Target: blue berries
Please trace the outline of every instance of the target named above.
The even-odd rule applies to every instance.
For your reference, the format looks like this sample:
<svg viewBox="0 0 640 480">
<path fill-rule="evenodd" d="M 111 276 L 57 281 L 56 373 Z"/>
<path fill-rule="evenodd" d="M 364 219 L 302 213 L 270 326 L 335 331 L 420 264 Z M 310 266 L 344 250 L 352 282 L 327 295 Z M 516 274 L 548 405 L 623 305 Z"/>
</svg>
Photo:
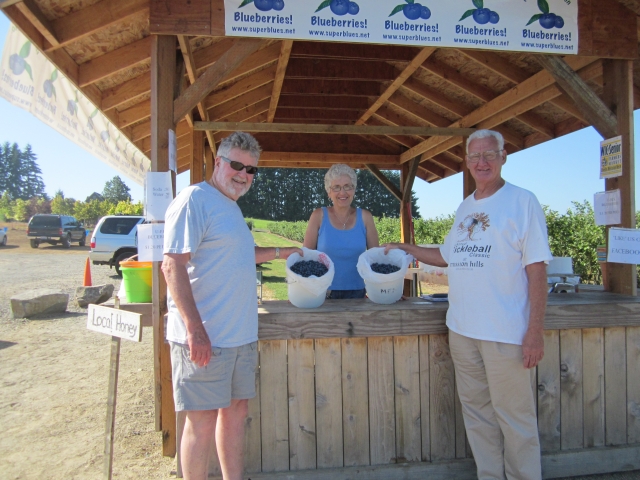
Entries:
<svg viewBox="0 0 640 480">
<path fill-rule="evenodd" d="M 499 14 L 496 12 L 484 7 L 484 0 L 472 0 L 473 5 L 477 8 L 468 10 L 462 15 L 459 21 L 462 21 L 468 17 L 472 17 L 476 23 L 483 25 L 489 23 L 496 24 L 499 22 L 500 18 Z"/>
<path fill-rule="evenodd" d="M 10 69 L 15 75 L 19 75 L 24 72 L 26 63 L 24 58 L 17 54 L 12 54 L 9 59 L 9 65 Z"/>
<path fill-rule="evenodd" d="M 296 263 L 291 266 L 290 269 L 292 272 L 303 277 L 307 278 L 311 276 L 321 277 L 328 272 L 328 268 L 323 264 L 317 261 L 313 260 L 305 261 L 304 260 Z"/>
<path fill-rule="evenodd" d="M 356 3 L 350 0 L 349 5 L 348 13 L 352 15 L 355 15 L 359 13 L 359 5 Z"/>
<path fill-rule="evenodd" d="M 374 263 L 370 265 L 373 272 L 383 274 L 387 274 L 394 273 L 400 270 L 400 267 L 396 266 L 397 265 L 389 264 Z"/>
<path fill-rule="evenodd" d="M 285 7 L 284 0 L 244 0 L 240 6 L 241 7 L 245 6 L 252 1 L 257 9 L 264 12 L 272 10 L 280 11 Z"/>
<path fill-rule="evenodd" d="M 46 79 L 48 80 L 45 80 L 43 85 L 43 89 L 48 98 L 51 98 L 53 94 L 54 90 L 53 83 L 50 79 Z"/>
<path fill-rule="evenodd" d="M 359 5 L 355 2 L 351 0 L 324 0 L 318 7 L 315 12 L 319 12 L 320 11 L 327 7 L 329 7 L 331 11 L 334 15 L 341 16 L 348 14 L 352 15 L 356 15 L 359 13 L 360 9 Z"/>
<path fill-rule="evenodd" d="M 564 28 L 564 19 L 560 16 L 553 13 L 549 11 L 549 5 L 545 0 L 544 2 L 538 1 L 538 7 L 542 13 L 536 14 L 531 17 L 527 24 L 527 26 L 537 21 L 541 27 L 546 29 L 559 28 Z"/>
<path fill-rule="evenodd" d="M 421 19 L 425 20 L 431 18 L 431 10 L 427 7 L 419 3 L 417 3 L 413 0 L 405 0 L 406 3 L 397 5 L 392 11 L 389 16 L 390 17 L 401 11 L 402 11 L 405 17 L 410 20 L 414 20 Z"/>
</svg>

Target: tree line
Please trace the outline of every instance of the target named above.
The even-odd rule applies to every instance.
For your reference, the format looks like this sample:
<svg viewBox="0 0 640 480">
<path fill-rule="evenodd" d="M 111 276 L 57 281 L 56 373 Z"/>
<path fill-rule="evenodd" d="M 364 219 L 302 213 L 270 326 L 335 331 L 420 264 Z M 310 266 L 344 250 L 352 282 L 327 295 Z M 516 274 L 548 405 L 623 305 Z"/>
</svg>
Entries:
<svg viewBox="0 0 640 480">
<path fill-rule="evenodd" d="M 237 201 L 245 217 L 256 218 L 277 221 L 296 221 L 307 220 L 316 208 L 331 205 L 324 187 L 324 177 L 327 171 L 326 169 L 263 168 L 255 175 L 251 189 Z M 375 217 L 399 217 L 400 203 L 369 170 L 357 170 L 357 183 L 353 205 L 371 211 Z M 385 171 L 384 173 L 391 182 L 399 188 L 400 182 L 400 173 L 396 171 Z M 416 194 L 412 192 L 411 202 L 413 218 L 419 217 Z"/>
<path fill-rule="evenodd" d="M 142 214 L 144 206 L 140 203 L 132 203 L 129 188 L 118 175 L 107 181 L 101 194 L 95 192 L 83 201 L 65 196 L 63 190 L 58 190 L 52 199 L 46 193 L 41 170 L 37 162 L 37 157 L 29 144 L 23 150 L 15 143 L 6 142 L 0 146 L 0 221 L 27 221 L 35 214 L 50 214 L 71 215 L 91 226 L 102 216 L 119 213 L 124 214 Z"/>
</svg>

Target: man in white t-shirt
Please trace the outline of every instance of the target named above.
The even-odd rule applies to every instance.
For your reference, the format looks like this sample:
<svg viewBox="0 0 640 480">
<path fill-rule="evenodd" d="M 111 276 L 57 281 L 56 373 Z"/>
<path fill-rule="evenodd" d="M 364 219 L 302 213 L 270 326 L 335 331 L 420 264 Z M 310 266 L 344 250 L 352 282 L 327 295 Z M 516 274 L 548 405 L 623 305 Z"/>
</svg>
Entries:
<svg viewBox="0 0 640 480">
<path fill-rule="evenodd" d="M 208 476 L 209 454 L 214 433 L 224 480 L 240 480 L 243 472 L 244 426 L 249 399 L 256 395 L 255 386 L 257 359 L 258 324 L 255 264 L 286 257 L 294 252 L 303 253 L 299 248 L 254 248 L 254 241 L 236 202 L 251 186 L 261 150 L 255 138 L 245 132 L 236 132 L 221 141 L 215 160 L 215 169 L 210 179 L 182 190 L 169 207 L 166 214 L 163 270 L 168 286 L 168 322 L 166 336 L 171 345 L 172 378 L 176 411 L 186 411 L 186 419 L 180 449 L 184 478 L 188 480 L 205 480 Z"/>
<path fill-rule="evenodd" d="M 538 436 L 536 406 L 532 388 L 534 368 L 544 356 L 543 329 L 547 295 L 546 264 L 551 260 L 544 214 L 535 196 L 530 192 L 508 183 L 500 175 L 507 156 L 502 136 L 496 131 L 478 130 L 468 138 L 466 162 L 476 183 L 476 191 L 462 202 L 456 213 L 454 224 L 441 248 L 423 248 L 407 244 L 388 244 L 387 249 L 400 248 L 424 263 L 436 266 L 448 266 L 449 304 L 447 319 L 450 346 L 468 439 L 474 455 L 479 479 L 514 478 L 532 480 L 541 478 L 540 446 Z"/>
</svg>

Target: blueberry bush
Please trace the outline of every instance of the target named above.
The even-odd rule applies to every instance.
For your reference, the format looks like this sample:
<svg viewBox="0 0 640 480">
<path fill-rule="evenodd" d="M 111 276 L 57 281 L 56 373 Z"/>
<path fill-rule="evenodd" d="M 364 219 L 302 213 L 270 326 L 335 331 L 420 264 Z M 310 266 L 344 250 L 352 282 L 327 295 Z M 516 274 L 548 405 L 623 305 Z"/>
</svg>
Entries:
<svg viewBox="0 0 640 480">
<path fill-rule="evenodd" d="M 602 284 L 602 276 L 596 253 L 597 246 L 605 244 L 605 227 L 596 225 L 593 208 L 587 200 L 580 202 L 573 202 L 573 206 L 563 213 L 544 207 L 551 251 L 554 256 L 568 256 L 573 258 L 574 272 L 582 277 L 582 283 Z M 416 244 L 441 244 L 454 223 L 454 214 L 428 219 L 414 219 Z M 271 233 L 299 242 L 303 241 L 307 222 L 272 222 L 267 225 Z M 398 218 L 374 218 L 381 244 L 400 241 L 400 222 Z M 636 212 L 636 224 L 640 226 L 640 212 Z"/>
</svg>

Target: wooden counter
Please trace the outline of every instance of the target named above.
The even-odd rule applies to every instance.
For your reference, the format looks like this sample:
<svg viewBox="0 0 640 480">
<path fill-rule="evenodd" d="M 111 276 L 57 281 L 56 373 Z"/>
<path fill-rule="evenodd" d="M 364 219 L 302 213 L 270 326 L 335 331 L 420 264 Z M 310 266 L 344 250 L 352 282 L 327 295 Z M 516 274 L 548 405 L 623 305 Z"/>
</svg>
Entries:
<svg viewBox="0 0 640 480">
<path fill-rule="evenodd" d="M 245 443 L 246 469 L 252 479 L 362 479 L 475 478 L 475 468 L 466 438 L 445 327 L 446 303 L 427 304 L 422 299 L 412 299 L 391 305 L 378 305 L 366 300 L 330 300 L 318 309 L 299 309 L 284 301 L 267 302 L 259 307 L 260 360 L 257 375 L 258 396 L 250 401 Z M 545 357 L 537 368 L 532 388 L 537 396 L 544 478 L 640 469 L 640 299 L 584 289 L 578 294 L 550 294 L 545 327 Z M 220 475 L 214 448 L 210 473 Z M 178 440 L 183 426 L 183 415 L 178 415 Z"/>
</svg>

